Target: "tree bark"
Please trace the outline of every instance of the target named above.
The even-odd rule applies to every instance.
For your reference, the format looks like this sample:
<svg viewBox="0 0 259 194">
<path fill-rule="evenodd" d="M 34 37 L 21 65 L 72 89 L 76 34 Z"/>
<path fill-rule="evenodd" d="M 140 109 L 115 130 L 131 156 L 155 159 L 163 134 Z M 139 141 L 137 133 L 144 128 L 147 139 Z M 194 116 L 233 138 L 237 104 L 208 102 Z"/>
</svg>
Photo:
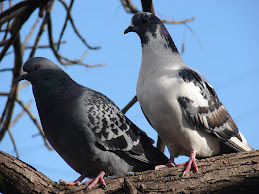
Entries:
<svg viewBox="0 0 259 194">
<path fill-rule="evenodd" d="M 165 192 L 170 193 L 228 193 L 232 192 L 239 193 L 259 193 L 259 151 L 255 151 L 239 153 L 228 154 L 200 160 L 197 163 L 199 169 L 199 173 L 190 172 L 186 177 L 182 178 L 181 175 L 184 170 L 184 167 L 174 167 L 148 171 L 139 173 L 134 173 L 122 176 L 112 177 L 105 179 L 107 184 L 108 189 L 104 190 L 98 185 L 90 191 L 86 190 L 87 185 L 73 186 L 67 186 L 59 184 L 51 180 L 31 166 L 12 156 L 0 151 L 0 192 L 5 193 L 86 193 L 156 193 Z"/>
</svg>

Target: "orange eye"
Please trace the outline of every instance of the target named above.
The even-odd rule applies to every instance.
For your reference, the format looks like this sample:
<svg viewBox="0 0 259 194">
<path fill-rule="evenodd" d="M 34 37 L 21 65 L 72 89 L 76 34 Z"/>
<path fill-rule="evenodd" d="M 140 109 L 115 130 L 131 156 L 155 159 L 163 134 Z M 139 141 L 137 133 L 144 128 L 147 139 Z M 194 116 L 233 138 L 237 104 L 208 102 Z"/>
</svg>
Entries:
<svg viewBox="0 0 259 194">
<path fill-rule="evenodd" d="M 37 70 L 41 67 L 37 64 L 33 66 L 34 71 L 35 70 Z"/>
</svg>

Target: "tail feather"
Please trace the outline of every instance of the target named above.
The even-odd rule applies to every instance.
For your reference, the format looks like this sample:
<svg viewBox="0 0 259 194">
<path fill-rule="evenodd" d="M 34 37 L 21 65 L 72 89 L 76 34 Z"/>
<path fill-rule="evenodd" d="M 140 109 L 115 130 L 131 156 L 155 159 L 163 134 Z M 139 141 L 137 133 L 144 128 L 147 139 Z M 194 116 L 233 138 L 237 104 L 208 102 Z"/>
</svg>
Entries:
<svg viewBox="0 0 259 194">
<path fill-rule="evenodd" d="M 237 137 L 232 137 L 228 140 L 224 142 L 227 145 L 235 150 L 235 151 L 239 152 L 246 151 L 250 151 L 254 149 L 249 145 L 249 144 L 242 134 L 239 131 L 240 136 L 242 140 L 241 142 L 240 139 Z"/>
</svg>

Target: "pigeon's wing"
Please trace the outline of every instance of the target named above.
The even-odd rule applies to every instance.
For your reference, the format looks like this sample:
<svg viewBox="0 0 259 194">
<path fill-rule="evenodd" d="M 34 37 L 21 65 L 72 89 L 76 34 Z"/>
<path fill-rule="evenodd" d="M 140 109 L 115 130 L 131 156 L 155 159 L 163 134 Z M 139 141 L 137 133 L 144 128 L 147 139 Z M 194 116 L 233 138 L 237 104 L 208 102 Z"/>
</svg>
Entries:
<svg viewBox="0 0 259 194">
<path fill-rule="evenodd" d="M 149 162 L 144 153 L 144 149 L 142 144 L 144 144 L 152 146 L 153 140 L 147 136 L 145 132 L 141 130 L 127 118 L 113 102 L 108 98 L 102 94 L 93 90 L 91 95 L 86 95 L 84 104 L 87 110 L 87 113 L 90 125 L 89 127 L 91 128 L 96 140 L 96 146 L 104 150 L 116 152 L 117 151 L 122 151 L 134 158 L 148 163 Z"/>
<path fill-rule="evenodd" d="M 238 151 L 245 151 L 245 149 L 238 143 L 243 141 L 241 137 L 237 126 L 231 117 L 226 109 L 223 105 L 218 98 L 216 93 L 211 85 L 207 81 L 204 77 L 203 77 L 197 72 L 190 68 L 185 67 L 179 71 L 180 79 L 184 79 L 184 84 L 191 84 L 192 91 L 188 91 L 189 95 L 183 96 L 178 96 L 178 102 L 180 105 L 182 110 L 195 129 L 203 129 L 217 137 L 229 146 Z M 190 98 L 190 96 L 195 96 L 196 93 L 200 93 L 196 97 Z M 201 101 L 204 103 L 199 103 Z"/>
</svg>

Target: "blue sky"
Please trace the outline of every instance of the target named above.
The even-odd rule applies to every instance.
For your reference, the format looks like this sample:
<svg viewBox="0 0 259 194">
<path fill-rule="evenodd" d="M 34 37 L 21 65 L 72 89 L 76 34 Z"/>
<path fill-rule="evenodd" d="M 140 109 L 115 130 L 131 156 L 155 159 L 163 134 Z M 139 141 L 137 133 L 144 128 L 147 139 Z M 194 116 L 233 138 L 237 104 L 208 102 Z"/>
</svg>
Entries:
<svg viewBox="0 0 259 194">
<path fill-rule="evenodd" d="M 226 1 L 221 0 L 207 1 L 191 1 L 153 0 L 157 16 L 161 18 L 179 20 L 195 17 L 195 21 L 188 23 L 193 32 L 184 24 L 165 24 L 179 50 L 181 50 L 183 41 L 185 41 L 185 52 L 181 55 L 187 65 L 197 70 L 209 81 L 216 91 L 220 99 L 231 115 L 242 133 L 254 149 L 259 149 L 258 139 L 259 135 L 259 110 L 259 91 L 258 87 L 259 79 L 259 11 L 259 1 L 253 0 L 247 1 L 243 0 L 237 1 L 232 0 Z M 83 85 L 101 92 L 110 98 L 122 109 L 129 102 L 135 94 L 138 75 L 141 59 L 141 47 L 139 38 L 135 33 L 123 34 L 125 28 L 129 25 L 132 15 L 125 12 L 119 0 L 107 1 L 75 1 L 72 14 L 78 29 L 91 46 L 101 46 L 100 50 L 95 51 L 89 50 L 84 62 L 91 64 L 105 63 L 105 67 L 89 68 L 78 66 L 61 67 L 75 80 Z M 20 158 L 56 182 L 61 178 L 72 181 L 79 177 L 79 174 L 69 167 L 55 151 L 50 151 L 45 147 L 41 136 L 31 137 L 39 132 L 27 115 L 25 116 L 11 129 L 17 144 Z M 61 48 L 61 54 L 72 59 L 79 58 L 85 49 L 81 42 L 75 39 L 70 26 L 63 39 L 68 43 Z M 148 123 L 142 113 L 138 103 L 125 114 L 151 137 L 156 140 L 157 134 Z M 52 15 L 54 39 L 56 42 L 64 20 L 64 10 L 56 0 L 54 7 L 54 11 Z M 12 155 L 15 154 L 9 135 L 5 134 L 4 138 L 0 143 L 0 149 Z M 11 75 L 7 73 L 1 73 L 0 80 L 1 84 L 0 91 L 9 91 Z M 27 103 L 33 97 L 30 85 L 19 94 L 18 96 Z M 52 52 L 47 50 L 38 50 L 35 56 L 40 56 L 48 58 L 58 64 Z M 23 41 L 30 27 L 36 18 L 39 11 L 35 11 L 34 15 L 22 30 L 21 35 Z M 1 62 L 0 68 L 11 67 L 13 60 L 11 55 Z M 0 97 L 0 109 L 2 110 L 6 100 L 4 97 Z M 30 108 L 38 118 L 36 107 L 34 102 Z M 18 114 L 21 108 L 16 104 L 14 115 Z M 47 45 L 46 32 L 41 42 Z M 187 158 L 179 157 L 176 162 L 184 162 Z M 134 4 L 141 10 L 139 1 L 135 0 Z M 28 58 L 30 52 L 26 51 L 24 61 Z M 29 44 L 33 44 L 34 38 Z M 165 155 L 169 156 L 167 150 Z"/>
</svg>

